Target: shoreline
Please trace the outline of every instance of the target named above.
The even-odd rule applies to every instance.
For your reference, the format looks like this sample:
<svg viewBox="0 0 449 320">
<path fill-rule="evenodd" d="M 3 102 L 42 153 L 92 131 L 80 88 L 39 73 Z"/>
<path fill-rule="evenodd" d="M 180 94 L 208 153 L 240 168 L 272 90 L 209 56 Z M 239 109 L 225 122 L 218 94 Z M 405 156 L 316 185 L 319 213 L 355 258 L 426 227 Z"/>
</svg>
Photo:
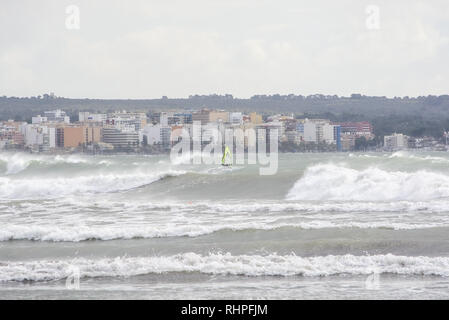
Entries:
<svg viewBox="0 0 449 320">
<path fill-rule="evenodd" d="M 102 156 L 125 155 L 170 155 L 170 150 L 166 152 L 125 152 L 127 151 L 119 152 L 87 152 L 77 151 L 61 150 L 49 152 L 33 152 L 29 150 L 19 149 L 1 149 L 0 153 L 19 154 L 51 155 L 89 155 L 93 156 L 98 155 Z M 364 153 L 384 153 L 407 152 L 438 152 L 445 153 L 449 152 L 449 150 L 423 149 L 409 149 L 387 150 L 373 149 L 375 150 L 363 150 L 341 151 L 331 151 L 327 150 L 319 151 L 315 150 L 301 151 L 285 151 L 279 150 L 278 153 L 281 154 L 293 154 L 302 153 L 306 154 L 313 153 L 322 154 L 326 153 L 341 154 L 348 154 L 355 153 L 359 154 Z M 268 155 L 271 152 L 267 152 Z"/>
</svg>

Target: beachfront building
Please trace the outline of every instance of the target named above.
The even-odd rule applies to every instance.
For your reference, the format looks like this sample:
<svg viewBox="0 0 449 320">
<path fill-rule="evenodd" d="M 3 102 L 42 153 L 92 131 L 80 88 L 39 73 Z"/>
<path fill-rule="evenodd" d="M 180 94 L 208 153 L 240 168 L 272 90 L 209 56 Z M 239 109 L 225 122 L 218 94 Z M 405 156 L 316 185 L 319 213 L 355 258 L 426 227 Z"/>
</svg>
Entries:
<svg viewBox="0 0 449 320">
<path fill-rule="evenodd" d="M 139 134 L 134 131 L 123 131 L 119 129 L 112 127 L 104 127 L 103 130 L 103 142 L 112 145 L 116 149 L 126 149 L 138 147 L 139 143 Z"/>
<path fill-rule="evenodd" d="M 408 141 L 409 137 L 401 133 L 395 133 L 392 135 L 388 136 L 384 136 L 384 148 L 389 151 L 400 150 L 408 148 Z"/>
<path fill-rule="evenodd" d="M 262 124 L 263 122 L 263 120 L 262 115 L 258 114 L 255 112 L 251 112 L 250 115 L 250 122 L 255 125 Z"/>
<path fill-rule="evenodd" d="M 105 123 L 107 119 L 107 114 L 103 113 L 97 113 L 83 112 L 79 112 L 79 122 L 90 122 Z"/>
<path fill-rule="evenodd" d="M 305 142 L 318 143 L 323 142 L 329 144 L 336 144 L 337 146 L 341 145 L 341 127 L 337 124 L 331 124 L 330 120 L 322 119 L 305 119 L 303 123 L 298 126 L 299 132 L 303 134 L 303 138 Z"/>
<path fill-rule="evenodd" d="M 206 109 L 208 108 L 204 108 L 200 110 L 192 113 L 192 122 L 196 122 L 197 121 L 201 123 L 201 125 L 204 125 L 208 123 L 209 122 L 209 118 L 210 110 Z"/>
<path fill-rule="evenodd" d="M 69 124 L 70 122 L 70 118 L 66 113 L 66 112 L 59 109 L 51 111 L 45 111 L 44 114 L 44 118 L 46 118 L 46 121 L 49 122 L 64 123 Z"/>
<path fill-rule="evenodd" d="M 166 148 L 170 147 L 171 143 L 172 127 L 167 125 L 157 124 L 147 124 L 142 131 L 142 142 L 145 141 L 144 145 L 145 144 L 150 145 L 161 145 Z M 175 126 L 176 129 L 179 126 Z"/>
<path fill-rule="evenodd" d="M 26 123 L 22 122 L 16 122 L 12 120 L 0 122 L 0 149 L 16 149 L 24 147 L 24 135 L 20 131 L 20 126 Z"/>
<path fill-rule="evenodd" d="M 361 137 L 364 136 L 367 140 L 374 138 L 373 129 L 373 128 L 370 122 L 364 121 L 360 121 L 362 122 L 343 122 L 339 123 L 339 124 L 341 128 L 341 133 L 344 134 L 349 134 L 353 135 L 357 137 Z"/>
<path fill-rule="evenodd" d="M 113 127 L 121 131 L 127 131 L 125 132 L 133 131 L 137 133 L 140 130 L 144 128 L 147 123 L 147 117 L 145 113 L 141 112 L 132 112 L 122 111 L 120 112 L 108 113 L 105 124 L 109 127 Z"/>
<path fill-rule="evenodd" d="M 229 122 L 232 124 L 237 125 L 241 125 L 243 122 L 243 116 L 242 112 L 232 112 L 230 113 L 229 114 Z"/>
</svg>

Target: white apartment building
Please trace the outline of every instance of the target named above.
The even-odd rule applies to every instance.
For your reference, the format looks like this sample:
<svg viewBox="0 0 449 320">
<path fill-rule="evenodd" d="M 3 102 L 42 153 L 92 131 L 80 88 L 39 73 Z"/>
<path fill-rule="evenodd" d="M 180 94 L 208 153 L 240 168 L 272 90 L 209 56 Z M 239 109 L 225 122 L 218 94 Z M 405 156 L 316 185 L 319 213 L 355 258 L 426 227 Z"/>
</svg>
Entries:
<svg viewBox="0 0 449 320">
<path fill-rule="evenodd" d="M 51 111 L 46 111 L 44 112 L 44 116 L 47 120 L 49 122 L 61 122 L 69 124 L 70 122 L 70 118 L 71 117 L 67 116 L 66 112 L 59 109 Z"/>
<path fill-rule="evenodd" d="M 50 127 L 36 124 L 27 124 L 25 123 L 20 126 L 20 131 L 24 137 L 25 146 L 29 147 L 38 151 L 48 151 L 48 150 L 56 147 L 56 130 L 54 127 Z"/>
<path fill-rule="evenodd" d="M 389 150 L 397 150 L 404 149 L 408 148 L 408 136 L 407 136 L 403 134 L 394 133 L 393 135 L 388 136 L 384 136 L 384 148 L 388 149 Z"/>
<path fill-rule="evenodd" d="M 333 125 L 329 123 L 322 125 L 323 134 L 322 139 L 322 140 L 328 144 L 334 144 L 337 142 L 336 131 L 336 127 L 338 127 L 338 125 Z"/>
<path fill-rule="evenodd" d="M 38 116 L 32 117 L 32 124 L 39 124 L 47 122 L 47 117 L 41 117 L 39 114 Z"/>
<path fill-rule="evenodd" d="M 161 125 L 159 124 L 148 124 L 143 128 L 142 132 L 144 137 L 146 137 L 148 146 L 149 145 L 160 144 L 161 142 Z"/>
<path fill-rule="evenodd" d="M 103 114 L 99 113 L 100 114 L 92 114 L 89 112 L 79 112 L 79 122 L 98 122 L 105 123 L 107 119 L 107 114 Z"/>
<path fill-rule="evenodd" d="M 304 129 L 304 141 L 307 142 L 312 142 L 316 143 L 318 141 L 317 134 L 317 125 L 315 122 L 309 121 L 305 121 L 303 125 Z"/>
<path fill-rule="evenodd" d="M 159 124 L 148 124 L 143 128 L 142 133 L 142 141 L 145 136 L 148 145 L 161 144 L 165 146 L 170 146 L 171 142 L 171 131 L 172 131 L 170 126 L 166 126 Z"/>
<path fill-rule="evenodd" d="M 70 117 L 66 115 L 67 114 L 63 111 L 58 109 L 59 110 L 47 111 L 44 112 L 44 116 L 38 115 L 34 117 L 32 117 L 32 124 L 39 124 L 48 122 L 65 123 L 69 124 L 70 122 Z"/>
<path fill-rule="evenodd" d="M 128 112 L 124 111 L 120 112 L 111 113 L 107 115 L 106 124 L 122 131 L 133 131 L 137 132 L 144 128 L 147 123 L 147 117 L 145 113 L 137 112 Z"/>
<path fill-rule="evenodd" d="M 232 124 L 237 124 L 239 125 L 243 123 L 243 116 L 242 112 L 231 112 L 229 115 L 229 122 Z"/>
<path fill-rule="evenodd" d="M 335 128 L 338 125 L 332 125 L 329 120 L 317 119 L 305 119 L 303 125 L 304 131 L 303 136 L 305 142 L 312 142 L 314 143 L 325 142 L 329 144 L 333 144 L 336 143 L 336 132 Z"/>
<path fill-rule="evenodd" d="M 116 128 L 106 127 L 103 130 L 103 142 L 110 144 L 114 146 L 114 148 L 119 148 L 117 149 L 126 148 L 137 147 L 139 143 L 139 134 L 134 131 L 122 131 Z"/>
</svg>

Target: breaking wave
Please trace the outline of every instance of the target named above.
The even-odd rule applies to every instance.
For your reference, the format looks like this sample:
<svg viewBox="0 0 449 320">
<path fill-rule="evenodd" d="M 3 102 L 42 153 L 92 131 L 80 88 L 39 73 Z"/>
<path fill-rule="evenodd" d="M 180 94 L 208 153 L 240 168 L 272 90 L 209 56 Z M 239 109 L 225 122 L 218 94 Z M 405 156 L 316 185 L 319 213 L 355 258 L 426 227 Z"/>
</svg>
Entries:
<svg viewBox="0 0 449 320">
<path fill-rule="evenodd" d="M 397 151 L 388 156 L 388 158 L 392 159 L 397 158 L 410 160 L 429 161 L 433 163 L 449 163 L 449 160 L 443 157 L 434 156 L 428 155 L 423 156 L 415 154 L 412 154 L 408 152 L 404 151 Z"/>
<path fill-rule="evenodd" d="M 430 200 L 449 197 L 449 176 L 442 173 L 433 172 L 422 170 L 413 172 L 387 171 L 374 167 L 361 170 L 352 169 L 341 165 L 329 164 L 320 164 L 309 167 L 301 178 L 297 181 L 285 197 L 289 200 L 331 200 L 354 201 L 417 201 Z"/>
<path fill-rule="evenodd" d="M 88 164 L 89 162 L 87 159 L 80 156 L 74 155 L 63 156 L 61 155 L 50 156 L 46 155 L 33 155 L 22 153 L 0 153 L 0 164 L 4 169 L 4 174 L 7 175 L 17 174 L 21 172 L 34 165 L 38 167 L 41 166 L 60 164 Z M 98 162 L 91 162 L 91 164 L 103 165 L 107 165 L 109 163 L 105 160 Z"/>
<path fill-rule="evenodd" d="M 282 255 L 272 254 L 264 256 L 260 255 L 232 255 L 228 253 L 211 253 L 206 256 L 190 252 L 171 256 L 131 257 L 125 257 L 94 259 L 79 258 L 68 260 L 46 260 L 15 262 L 0 262 L 0 282 L 13 281 L 47 281 L 62 280 L 71 275 L 73 267 L 78 267 L 81 278 L 114 277 L 126 277 L 150 274 L 161 274 L 175 272 L 193 272 L 216 275 L 267 276 L 293 276 L 318 277 L 349 274 L 354 275 L 366 275 L 376 273 L 386 273 L 402 275 L 416 275 L 449 276 L 449 257 L 399 256 L 390 254 L 384 255 L 361 256 L 349 255 L 302 257 L 294 255 Z"/>
<path fill-rule="evenodd" d="M 433 164 L 444 164 L 449 163 L 449 159 L 433 155 L 424 155 L 419 153 L 413 153 L 405 151 L 398 151 L 393 153 L 349 153 L 348 156 L 349 158 L 353 158 L 369 160 L 380 160 L 391 159 L 402 160 L 400 159 L 406 160 L 410 160 L 420 162 L 427 162 Z"/>
<path fill-rule="evenodd" d="M 433 228 L 442 227 L 448 227 L 449 223 L 435 222 L 426 223 L 398 222 L 351 222 L 347 221 L 341 222 L 337 222 L 318 220 L 307 221 L 309 222 L 293 223 L 243 222 L 245 223 L 227 224 L 203 225 L 198 224 L 171 226 L 156 225 L 148 226 L 111 226 L 107 227 L 91 226 L 41 226 L 37 225 L 33 226 L 22 226 L 16 225 L 4 226 L 0 231 L 0 241 L 23 240 L 57 242 L 78 242 L 92 240 L 118 240 L 141 239 L 172 237 L 197 237 L 223 231 L 250 231 L 261 230 L 265 231 L 274 230 L 278 230 L 284 228 L 294 228 L 308 230 L 316 229 L 345 228 L 374 229 L 408 230 Z"/>
<path fill-rule="evenodd" d="M 145 173 L 141 172 L 127 173 L 94 174 L 76 177 L 61 177 L 39 178 L 14 179 L 7 177 L 0 177 L 0 200 L 11 199 L 25 199 L 58 198 L 62 196 L 91 193 L 106 193 L 124 191 L 144 186 L 168 177 L 178 176 L 187 173 L 182 171 L 169 170 L 169 171 L 157 173 Z"/>
</svg>

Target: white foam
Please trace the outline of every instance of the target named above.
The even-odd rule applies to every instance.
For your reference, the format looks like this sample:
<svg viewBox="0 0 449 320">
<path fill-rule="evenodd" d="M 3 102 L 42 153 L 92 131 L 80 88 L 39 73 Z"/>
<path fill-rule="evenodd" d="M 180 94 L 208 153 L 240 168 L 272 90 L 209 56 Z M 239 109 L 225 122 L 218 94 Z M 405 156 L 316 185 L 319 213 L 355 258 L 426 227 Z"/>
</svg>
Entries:
<svg viewBox="0 0 449 320">
<path fill-rule="evenodd" d="M 20 179 L 5 177 L 0 177 L 0 200 L 11 199 L 30 199 L 53 198 L 69 195 L 92 193 L 103 193 L 123 191 L 143 186 L 152 183 L 168 176 L 175 176 L 185 174 L 185 171 L 179 171 L 169 170 L 164 172 L 152 173 L 137 171 L 129 173 L 117 173 L 103 174 L 99 173 L 75 177 L 50 177 L 28 178 Z"/>
<path fill-rule="evenodd" d="M 61 155 L 57 155 L 53 158 L 55 159 L 47 159 L 47 162 L 52 163 L 66 163 L 71 164 L 88 163 L 88 160 L 80 156 L 74 155 L 63 156 Z"/>
<path fill-rule="evenodd" d="M 9 175 L 18 173 L 24 170 L 30 165 L 32 161 L 40 161 L 37 159 L 35 160 L 31 158 L 23 156 L 22 154 L 18 154 L 0 153 L 0 161 L 4 162 L 6 165 L 6 170 L 5 174 Z"/>
<path fill-rule="evenodd" d="M 199 206 L 207 207 L 210 211 L 223 212 L 283 212 L 287 211 L 294 212 L 358 212 L 362 213 L 367 212 L 419 212 L 423 213 L 442 212 L 449 212 L 449 199 L 440 199 L 430 201 L 384 201 L 380 202 L 370 201 L 359 201 L 355 202 L 349 201 L 317 201 L 315 200 L 305 201 L 292 200 L 277 202 L 238 203 L 234 204 L 228 203 L 215 203 L 201 202 L 195 203 Z M 177 204 L 170 204 L 175 208 L 182 205 Z"/>
<path fill-rule="evenodd" d="M 6 175 L 11 175 L 19 173 L 25 170 L 33 163 L 44 165 L 48 165 L 60 163 L 75 164 L 84 163 L 88 163 L 88 160 L 76 155 L 68 155 L 66 156 L 58 155 L 53 156 L 47 155 L 29 154 L 21 153 L 0 153 L 0 161 L 6 163 Z"/>
<path fill-rule="evenodd" d="M 301 276 L 312 277 L 350 274 L 355 275 L 368 275 L 374 272 L 407 275 L 418 275 L 449 276 L 449 257 L 417 257 L 386 255 L 361 256 L 347 255 L 336 256 L 302 257 L 294 255 L 283 255 L 272 254 L 264 256 L 260 255 L 237 255 L 214 253 L 203 255 L 190 252 L 171 256 L 131 257 L 124 257 L 95 259 L 47 260 L 16 262 L 0 262 L 0 282 L 11 281 L 44 281 L 65 279 L 74 266 L 79 268 L 80 276 L 84 278 L 109 277 L 125 277 L 149 274 L 159 274 L 171 272 L 195 272 L 218 275 L 271 276 Z"/>
<path fill-rule="evenodd" d="M 289 192 L 286 198 L 289 200 L 334 200 L 357 201 L 396 201 L 407 200 L 414 201 L 438 199 L 438 198 L 449 197 L 449 176 L 441 173 L 422 170 L 413 172 L 387 171 L 373 167 L 361 170 L 352 169 L 341 165 L 329 164 L 320 164 L 309 167 L 305 172 L 302 178 L 298 180 Z"/>
<path fill-rule="evenodd" d="M 403 159 L 408 159 L 420 161 L 429 161 L 432 163 L 449 163 L 449 159 L 442 157 L 433 156 L 429 155 L 422 156 L 418 154 L 413 154 L 409 152 L 405 151 L 397 151 L 388 156 L 388 158 L 392 159 L 396 158 Z"/>
<path fill-rule="evenodd" d="M 449 222 L 430 222 L 426 223 L 387 221 L 379 222 L 347 221 L 312 219 L 305 222 L 277 222 L 272 219 L 257 219 L 241 222 L 237 217 L 231 221 L 221 222 L 217 220 L 212 224 L 210 219 L 206 221 L 196 221 L 189 223 L 186 218 L 185 223 L 164 222 L 156 223 L 150 223 L 138 225 L 124 222 L 102 226 L 96 225 L 87 226 L 82 224 L 62 225 L 12 225 L 4 224 L 0 231 L 0 241 L 21 240 L 62 242 L 76 242 L 88 240 L 105 240 L 172 237 L 195 237 L 227 230 L 237 231 L 252 230 L 276 230 L 282 228 L 317 229 L 338 228 L 349 228 L 372 229 L 379 228 L 397 230 L 407 230 L 443 227 L 449 227 Z"/>
<path fill-rule="evenodd" d="M 216 226 L 186 225 L 179 226 L 163 225 L 159 226 L 153 225 L 144 226 L 122 225 L 117 224 L 110 226 L 87 226 L 83 225 L 69 226 L 34 225 L 35 226 L 16 225 L 4 226 L 0 231 L 0 241 L 19 240 L 48 241 L 60 242 L 58 241 L 77 242 L 87 240 L 107 240 L 122 239 L 145 238 L 173 237 L 176 236 L 188 236 L 192 237 L 211 233 L 224 227 Z"/>
</svg>

